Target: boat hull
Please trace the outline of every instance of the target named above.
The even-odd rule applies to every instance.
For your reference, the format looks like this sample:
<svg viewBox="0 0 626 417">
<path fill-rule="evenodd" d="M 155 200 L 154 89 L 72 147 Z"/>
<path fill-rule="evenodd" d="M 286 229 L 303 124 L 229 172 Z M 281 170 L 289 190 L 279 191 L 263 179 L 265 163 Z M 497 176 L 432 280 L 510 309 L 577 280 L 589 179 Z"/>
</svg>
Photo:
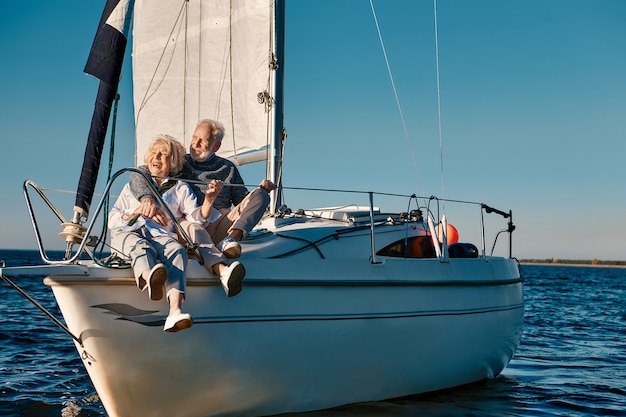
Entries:
<svg viewBox="0 0 626 417">
<path fill-rule="evenodd" d="M 158 416 L 204 417 L 218 415 L 265 415 L 321 409 L 357 402 L 379 400 L 447 388 L 497 376 L 509 362 L 521 338 L 524 302 L 521 277 L 515 260 L 502 258 L 473 259 L 451 259 L 446 263 L 435 259 L 383 259 L 378 263 L 360 260 L 304 259 L 249 259 L 244 262 L 248 271 L 243 292 L 235 298 L 227 298 L 217 280 L 195 261 L 189 261 L 186 309 L 194 318 L 194 327 L 179 333 L 163 333 L 162 326 L 168 309 L 166 301 L 153 302 L 135 288 L 129 271 L 89 266 L 89 276 L 53 275 L 44 281 L 51 286 L 69 329 L 83 341 L 75 345 L 110 417 Z"/>
</svg>

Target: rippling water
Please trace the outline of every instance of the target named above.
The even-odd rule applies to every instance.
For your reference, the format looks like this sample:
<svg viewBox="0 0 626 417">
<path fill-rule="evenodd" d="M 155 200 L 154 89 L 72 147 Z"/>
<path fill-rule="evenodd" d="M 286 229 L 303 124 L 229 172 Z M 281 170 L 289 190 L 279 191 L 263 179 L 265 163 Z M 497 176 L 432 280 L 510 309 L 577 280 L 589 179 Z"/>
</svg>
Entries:
<svg viewBox="0 0 626 417">
<path fill-rule="evenodd" d="M 521 269 L 525 279 L 526 319 L 522 342 L 513 360 L 499 377 L 471 385 L 436 393 L 380 402 L 359 404 L 318 412 L 297 414 L 302 417 L 421 416 L 429 417 L 458 416 L 626 416 L 626 270 L 621 268 L 523 265 Z M 0 281 L 0 304 L 3 312 L 0 324 L 0 416 L 73 417 L 107 416 L 68 335 L 62 332 L 44 315 L 4 282 Z M 44 306 L 60 317 L 51 290 L 41 284 L 41 278 L 20 284 Z M 0 251 L 0 258 L 9 266 L 27 265 L 39 262 L 38 253 L 30 251 Z"/>
</svg>

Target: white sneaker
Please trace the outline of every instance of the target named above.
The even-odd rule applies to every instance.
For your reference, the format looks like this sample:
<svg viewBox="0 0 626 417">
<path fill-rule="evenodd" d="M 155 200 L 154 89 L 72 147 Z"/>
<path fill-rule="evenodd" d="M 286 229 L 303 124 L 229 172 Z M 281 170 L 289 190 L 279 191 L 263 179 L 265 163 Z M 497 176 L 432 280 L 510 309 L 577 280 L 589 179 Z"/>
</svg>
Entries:
<svg viewBox="0 0 626 417">
<path fill-rule="evenodd" d="M 150 299 L 155 301 L 163 299 L 164 294 L 164 285 L 167 280 L 168 276 L 168 272 L 166 267 L 161 263 L 159 263 L 151 269 L 147 282 L 147 286 Z"/>
<path fill-rule="evenodd" d="M 234 259 L 239 258 L 241 254 L 241 248 L 240 244 L 231 237 L 228 236 L 221 241 L 221 242 L 216 245 L 217 249 L 224 254 L 227 258 Z"/>
<path fill-rule="evenodd" d="M 193 323 L 191 316 L 187 313 L 183 313 L 179 311 L 177 313 L 167 317 L 165 321 L 164 329 L 163 330 L 167 332 L 176 332 L 192 327 Z"/>
<path fill-rule="evenodd" d="M 228 297 L 232 297 L 240 293 L 242 289 L 242 282 L 245 276 L 246 271 L 244 266 L 240 262 L 236 261 L 225 268 L 222 272 L 220 276 L 220 280 L 225 291 Z"/>
</svg>

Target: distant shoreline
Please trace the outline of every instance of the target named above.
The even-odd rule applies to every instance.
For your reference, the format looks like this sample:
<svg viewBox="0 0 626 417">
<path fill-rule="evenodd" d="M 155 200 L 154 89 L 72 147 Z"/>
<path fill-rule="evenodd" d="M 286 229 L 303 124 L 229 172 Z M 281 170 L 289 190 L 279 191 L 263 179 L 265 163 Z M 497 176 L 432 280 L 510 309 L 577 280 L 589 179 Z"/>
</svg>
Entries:
<svg viewBox="0 0 626 417">
<path fill-rule="evenodd" d="M 530 259 L 523 259 L 518 261 L 522 265 L 531 265 L 554 266 L 590 267 L 603 267 L 626 268 L 626 261 L 601 261 L 596 259 L 592 260 L 557 260 L 548 259 L 544 260 Z"/>
</svg>

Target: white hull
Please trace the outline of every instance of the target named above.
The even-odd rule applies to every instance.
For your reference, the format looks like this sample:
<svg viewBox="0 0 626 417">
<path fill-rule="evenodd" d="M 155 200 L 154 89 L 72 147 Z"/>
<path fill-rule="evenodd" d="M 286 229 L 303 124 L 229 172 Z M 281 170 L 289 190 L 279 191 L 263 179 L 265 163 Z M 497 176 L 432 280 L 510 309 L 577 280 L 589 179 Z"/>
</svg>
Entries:
<svg viewBox="0 0 626 417">
<path fill-rule="evenodd" d="M 376 264 L 369 262 L 367 250 L 360 257 L 337 253 L 338 246 L 367 248 L 368 230 L 361 238 L 330 240 L 313 249 L 280 259 L 263 259 L 257 255 L 281 246 L 273 232 L 244 246 L 242 261 L 248 270 L 242 294 L 228 299 L 216 279 L 194 260 L 190 261 L 185 309 L 195 318 L 193 328 L 174 334 L 161 331 L 167 308 L 166 301 L 154 302 L 137 290 L 129 270 L 114 270 L 91 265 L 74 267 L 87 271 L 88 277 L 55 274 L 48 279 L 70 330 L 83 341 L 83 346 L 75 343 L 109 416 L 152 416 L 203 417 L 217 415 L 253 416 L 322 409 L 355 402 L 372 401 L 447 388 L 497 376 L 512 358 L 521 336 L 523 316 L 523 292 L 517 264 L 513 259 L 497 258 L 449 259 L 448 263 L 435 259 L 380 258 Z M 389 233 L 376 234 L 380 240 L 392 241 L 405 233 L 404 228 L 390 226 Z M 284 225 L 284 233 L 298 229 L 306 235 L 306 224 Z M 321 233 L 320 221 L 308 234 Z M 291 240 L 286 245 L 302 244 Z"/>
</svg>

